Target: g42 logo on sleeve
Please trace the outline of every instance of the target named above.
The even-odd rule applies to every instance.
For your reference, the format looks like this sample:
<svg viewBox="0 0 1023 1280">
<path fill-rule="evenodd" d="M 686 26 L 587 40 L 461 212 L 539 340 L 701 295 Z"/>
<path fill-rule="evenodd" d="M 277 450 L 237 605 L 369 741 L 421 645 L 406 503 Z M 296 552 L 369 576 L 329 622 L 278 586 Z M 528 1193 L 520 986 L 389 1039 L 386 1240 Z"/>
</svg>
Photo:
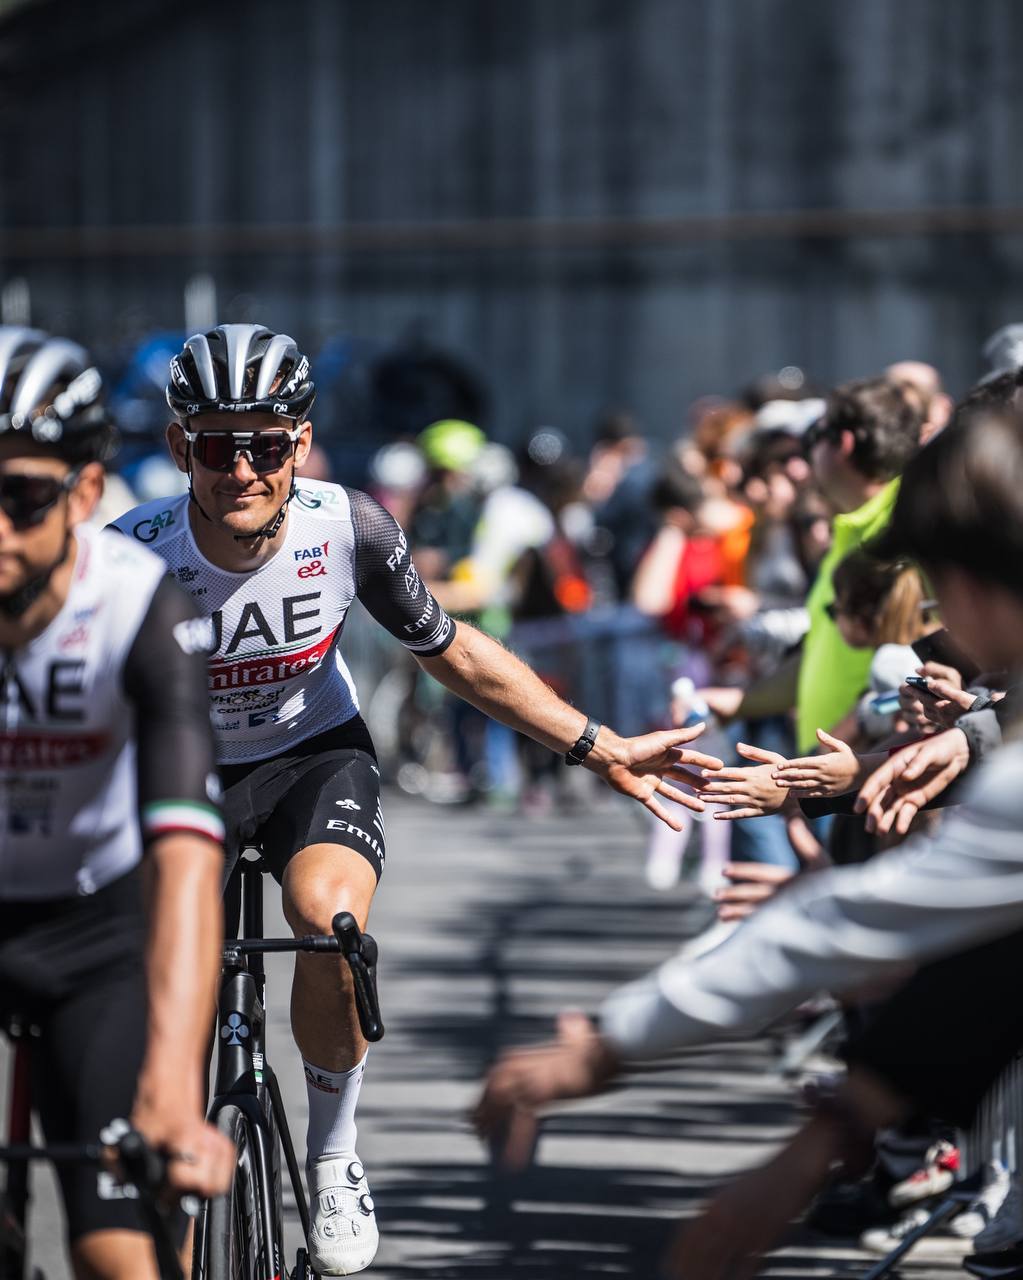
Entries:
<svg viewBox="0 0 1023 1280">
<path fill-rule="evenodd" d="M 154 516 L 140 521 L 134 525 L 132 532 L 136 539 L 149 543 L 155 541 L 161 531 L 175 524 L 174 511 L 168 508 Z"/>
</svg>

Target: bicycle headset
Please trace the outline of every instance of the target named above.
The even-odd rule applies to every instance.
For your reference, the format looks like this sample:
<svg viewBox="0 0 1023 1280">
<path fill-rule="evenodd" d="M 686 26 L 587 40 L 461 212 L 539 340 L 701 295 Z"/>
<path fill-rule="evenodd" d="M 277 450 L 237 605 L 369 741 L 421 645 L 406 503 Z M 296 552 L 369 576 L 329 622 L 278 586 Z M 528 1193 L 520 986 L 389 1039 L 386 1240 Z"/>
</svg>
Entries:
<svg viewBox="0 0 1023 1280">
<path fill-rule="evenodd" d="M 310 377 L 310 362 L 290 336 L 275 333 L 259 324 L 223 324 L 205 333 L 188 338 L 182 351 L 170 361 L 170 379 L 165 393 L 168 404 L 186 435 L 189 497 L 204 518 L 210 520 L 195 496 L 192 473 L 193 448 L 199 435 L 188 430 L 189 420 L 207 414 L 270 412 L 293 420 L 297 429 L 304 420 L 315 399 L 315 386 Z M 274 537 L 283 524 L 288 506 L 295 495 L 294 437 L 292 433 L 292 470 L 288 494 L 275 516 L 257 532 L 234 536 L 239 542 Z M 240 428 L 234 435 L 254 436 L 252 431 Z"/>
<path fill-rule="evenodd" d="M 48 476 L 8 475 L 0 478 L 0 505 L 17 527 L 27 528 L 42 521 L 61 496 L 73 488 L 83 467 L 92 462 L 106 463 L 116 451 L 119 438 L 104 401 L 102 378 L 83 346 L 25 326 L 0 326 L 0 439 L 20 438 L 67 462 L 72 469 L 62 482 Z M 0 612 L 12 618 L 20 616 L 36 600 L 70 551 L 71 531 L 67 527 L 62 552 L 55 562 L 14 592 L 0 598 Z"/>
</svg>

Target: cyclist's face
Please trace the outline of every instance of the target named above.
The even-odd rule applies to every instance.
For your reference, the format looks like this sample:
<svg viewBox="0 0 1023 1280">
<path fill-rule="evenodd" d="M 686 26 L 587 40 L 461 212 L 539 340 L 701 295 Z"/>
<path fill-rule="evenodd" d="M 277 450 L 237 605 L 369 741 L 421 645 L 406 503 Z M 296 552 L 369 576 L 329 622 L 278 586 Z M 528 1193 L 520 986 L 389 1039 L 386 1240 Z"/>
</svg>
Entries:
<svg viewBox="0 0 1023 1280">
<path fill-rule="evenodd" d="M 195 497 L 204 512 L 234 536 L 257 532 L 273 519 L 288 496 L 294 467 L 302 464 L 308 454 L 312 437 L 311 423 L 306 422 L 294 446 L 294 453 L 273 471 L 258 471 L 243 451 L 235 460 L 230 470 L 225 472 L 203 464 L 199 456 L 203 450 L 189 449 L 180 425 L 173 423 L 168 429 L 168 442 L 175 461 L 180 470 L 187 472 L 190 466 Z M 240 415 L 228 413 L 203 415 L 189 421 L 189 429 L 194 432 L 229 433 L 241 430 Z M 250 432 L 293 430 L 295 426 L 293 419 L 283 419 L 271 413 L 244 414 L 244 430 Z"/>
<path fill-rule="evenodd" d="M 68 479 L 71 469 L 67 462 L 26 449 L 23 443 L 0 441 L 0 596 L 10 595 L 53 565 L 60 558 L 70 528 L 88 518 L 102 494 L 102 469 L 96 462 L 83 468 L 70 490 L 61 487 Z"/>
</svg>

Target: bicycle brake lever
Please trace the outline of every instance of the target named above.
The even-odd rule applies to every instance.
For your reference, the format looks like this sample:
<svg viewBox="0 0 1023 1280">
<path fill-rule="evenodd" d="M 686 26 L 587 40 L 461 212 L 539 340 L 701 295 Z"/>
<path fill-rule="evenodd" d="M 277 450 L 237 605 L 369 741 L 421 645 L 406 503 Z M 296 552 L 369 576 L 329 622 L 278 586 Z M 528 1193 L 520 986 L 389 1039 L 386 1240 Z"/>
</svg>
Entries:
<svg viewBox="0 0 1023 1280">
<path fill-rule="evenodd" d="M 136 1130 L 130 1129 L 115 1143 L 119 1159 L 128 1181 L 136 1186 L 139 1191 L 157 1195 L 166 1182 L 167 1158 L 161 1153 L 150 1147 Z"/>
<path fill-rule="evenodd" d="M 159 1274 L 169 1280 L 183 1280 L 182 1271 L 168 1224 L 168 1210 L 159 1202 L 160 1189 L 166 1185 L 168 1158 L 163 1152 L 153 1149 L 135 1129 L 129 1129 L 115 1142 L 118 1158 L 124 1172 L 137 1189 L 139 1212 L 153 1240 Z"/>
<path fill-rule="evenodd" d="M 383 1038 L 384 1031 L 377 990 L 376 971 L 378 948 L 375 939 L 370 935 L 361 932 L 353 916 L 348 912 L 340 912 L 333 918 L 332 929 L 352 973 L 357 1011 L 362 1032 L 367 1041 L 376 1042 Z"/>
</svg>

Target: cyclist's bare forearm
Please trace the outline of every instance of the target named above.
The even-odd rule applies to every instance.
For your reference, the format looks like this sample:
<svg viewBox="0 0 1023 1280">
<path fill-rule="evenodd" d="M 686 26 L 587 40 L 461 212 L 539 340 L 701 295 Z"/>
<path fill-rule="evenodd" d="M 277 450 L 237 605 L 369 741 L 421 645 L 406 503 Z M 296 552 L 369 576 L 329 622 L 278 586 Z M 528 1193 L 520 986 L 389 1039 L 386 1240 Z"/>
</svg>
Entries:
<svg viewBox="0 0 1023 1280">
<path fill-rule="evenodd" d="M 422 668 L 451 691 L 488 715 L 559 753 L 567 752 L 580 737 L 587 723 L 586 715 L 563 700 L 524 662 L 487 635 L 460 620 L 454 641 L 440 656 L 418 659 Z M 590 768 L 617 762 L 622 758 L 620 737 L 604 725 L 586 762 Z"/>
<path fill-rule="evenodd" d="M 171 1100 L 200 1115 L 204 1097 L 206 1051 L 214 1009 L 223 932 L 221 893 L 223 858 L 221 847 L 208 839 L 182 832 L 169 834 L 152 843 L 145 862 L 149 933 L 147 953 L 148 1027 L 146 1052 L 138 1087 L 136 1105 L 163 1111 Z"/>
</svg>

